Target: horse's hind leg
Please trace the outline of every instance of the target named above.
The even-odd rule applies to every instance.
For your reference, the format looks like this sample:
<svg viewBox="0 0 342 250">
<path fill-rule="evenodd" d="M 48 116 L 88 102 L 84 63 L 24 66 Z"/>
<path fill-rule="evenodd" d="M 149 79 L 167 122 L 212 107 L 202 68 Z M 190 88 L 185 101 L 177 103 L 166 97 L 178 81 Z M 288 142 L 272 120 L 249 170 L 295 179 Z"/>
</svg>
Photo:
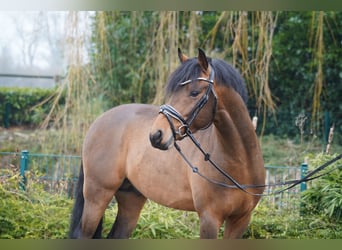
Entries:
<svg viewBox="0 0 342 250">
<path fill-rule="evenodd" d="M 103 188 L 92 188 L 85 189 L 85 195 L 84 208 L 82 216 L 81 225 L 81 233 L 82 231 L 81 238 L 94 238 L 95 234 L 107 207 L 109 203 L 112 199 L 116 190 L 111 190 Z"/>
<path fill-rule="evenodd" d="M 141 210 L 146 202 L 146 198 L 141 194 L 137 191 L 118 191 L 115 196 L 117 201 L 118 207 L 118 212 L 116 217 L 115 222 L 110 232 L 106 238 L 129 238 L 132 232 L 136 226 Z"/>
</svg>

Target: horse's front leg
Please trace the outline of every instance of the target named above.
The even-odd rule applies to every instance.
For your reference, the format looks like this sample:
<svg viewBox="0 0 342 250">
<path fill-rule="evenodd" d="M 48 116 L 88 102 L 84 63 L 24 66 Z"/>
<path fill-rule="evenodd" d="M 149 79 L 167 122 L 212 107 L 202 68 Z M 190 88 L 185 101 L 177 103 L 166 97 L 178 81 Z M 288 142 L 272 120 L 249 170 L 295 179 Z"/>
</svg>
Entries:
<svg viewBox="0 0 342 250">
<path fill-rule="evenodd" d="M 223 238 L 228 239 L 233 239 L 242 238 L 243 235 L 249 224 L 251 217 L 251 213 L 246 213 L 246 214 L 238 216 L 234 216 L 230 217 L 226 220 L 224 234 Z"/>
<path fill-rule="evenodd" d="M 132 232 L 136 226 L 140 213 L 147 199 L 142 195 L 135 192 L 124 191 L 120 191 L 116 193 L 116 198 L 118 205 L 118 213 L 114 224 L 110 232 L 106 238 L 129 238 Z"/>
<path fill-rule="evenodd" d="M 205 211 L 199 214 L 200 224 L 200 238 L 203 239 L 216 239 L 218 236 L 219 229 L 223 222 L 224 221 L 220 217 L 215 214 L 208 211 Z"/>
</svg>

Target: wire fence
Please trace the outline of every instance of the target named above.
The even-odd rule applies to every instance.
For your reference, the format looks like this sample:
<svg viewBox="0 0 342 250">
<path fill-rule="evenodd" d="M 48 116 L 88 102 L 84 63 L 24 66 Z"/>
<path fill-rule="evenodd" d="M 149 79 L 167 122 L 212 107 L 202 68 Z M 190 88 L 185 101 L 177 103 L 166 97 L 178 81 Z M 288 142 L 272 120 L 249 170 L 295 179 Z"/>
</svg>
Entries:
<svg viewBox="0 0 342 250">
<path fill-rule="evenodd" d="M 274 184 L 284 183 L 293 180 L 297 180 L 306 174 L 308 167 L 304 162 L 301 166 L 289 167 L 291 166 L 265 166 L 266 170 L 266 178 L 265 182 L 268 186 L 263 193 L 269 195 L 262 198 L 261 202 L 267 203 L 268 207 L 272 207 L 278 209 L 287 209 L 291 210 L 295 209 L 299 209 L 300 203 L 301 193 L 307 189 L 306 183 L 302 183 L 292 188 L 280 193 L 274 194 L 276 192 L 287 187 L 288 186 L 279 186 Z"/>
<path fill-rule="evenodd" d="M 19 173 L 22 181 L 18 184 L 21 189 L 25 189 L 28 181 L 33 181 L 42 184 L 45 191 L 73 198 L 74 197 L 81 161 L 81 156 L 45 154 L 34 154 L 27 151 L 23 151 L 18 153 L 12 152 L 0 152 L 0 175 L 4 177 L 10 173 Z M 270 208 L 283 209 L 298 209 L 300 204 L 300 193 L 306 189 L 306 184 L 304 183 L 279 194 L 274 195 L 273 193 L 284 187 L 274 186 L 277 183 L 282 183 L 291 180 L 298 179 L 306 173 L 307 169 L 307 165 L 302 163 L 302 166 L 291 167 L 285 166 L 265 166 L 266 170 L 266 184 L 269 185 L 263 193 L 270 195 L 262 198 L 261 202 L 266 203 Z M 8 171 L 10 169 L 13 171 Z"/>
<path fill-rule="evenodd" d="M 80 156 L 45 154 L 34 154 L 27 151 L 23 151 L 19 153 L 11 152 L 0 152 L 0 176 L 8 175 L 8 169 L 13 170 L 9 173 L 20 174 L 21 180 L 18 186 L 22 189 L 25 189 L 28 181 L 40 183 L 47 192 L 64 195 L 70 198 L 74 197 L 75 190 L 78 177 L 81 160 Z"/>
</svg>

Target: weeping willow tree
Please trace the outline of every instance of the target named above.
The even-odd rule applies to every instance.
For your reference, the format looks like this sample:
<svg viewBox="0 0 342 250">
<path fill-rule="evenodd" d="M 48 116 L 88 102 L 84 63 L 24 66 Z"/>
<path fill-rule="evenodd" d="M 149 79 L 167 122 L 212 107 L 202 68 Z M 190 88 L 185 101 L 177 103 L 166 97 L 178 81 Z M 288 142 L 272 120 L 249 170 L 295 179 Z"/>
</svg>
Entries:
<svg viewBox="0 0 342 250">
<path fill-rule="evenodd" d="M 246 80 L 249 91 L 251 95 L 256 101 L 255 105 L 259 110 L 263 108 L 265 116 L 267 110 L 275 111 L 275 106 L 268 83 L 269 68 L 272 52 L 272 43 L 273 33 L 277 17 L 277 13 L 267 12 L 255 12 L 249 13 L 245 11 L 239 12 L 222 12 L 212 29 L 205 35 L 206 31 L 202 29 L 200 20 L 203 14 L 199 12 L 190 12 L 186 13 L 172 12 L 160 12 L 159 26 L 156 34 L 155 45 L 156 54 L 155 57 L 155 65 L 159 65 L 157 72 L 157 88 L 154 103 L 159 104 L 162 102 L 163 94 L 163 90 L 167 76 L 178 64 L 178 59 L 175 52 L 178 47 L 185 48 L 189 56 L 194 56 L 198 47 L 205 47 L 208 55 L 226 59 L 232 58 L 231 63 L 238 68 Z M 216 47 L 217 32 L 220 32 L 224 42 Z M 188 21 L 187 25 L 179 24 L 179 19 Z M 200 36 L 206 35 L 206 39 L 201 42 Z M 187 26 L 187 33 L 184 37 L 184 26 Z M 167 58 L 165 55 L 165 51 L 169 51 Z"/>
<path fill-rule="evenodd" d="M 88 27 L 84 24 L 88 17 L 86 12 L 70 12 L 67 17 L 67 30 L 65 31 L 66 37 L 66 48 L 65 53 L 68 63 L 68 70 L 65 79 L 57 89 L 54 98 L 52 98 L 52 107 L 50 111 L 47 115 L 41 126 L 42 129 L 50 128 L 54 128 L 57 133 L 42 134 L 41 139 L 41 143 L 48 146 L 42 148 L 43 151 L 48 151 L 56 153 L 80 153 L 82 140 L 90 124 L 102 110 L 93 93 L 96 88 L 96 83 L 93 75 L 87 61 L 86 45 L 89 34 L 87 34 Z M 62 96 L 65 101 L 61 104 L 60 100 Z"/>
<path fill-rule="evenodd" d="M 320 101 L 322 93 L 324 81 L 323 69 L 324 57 L 323 52 L 324 54 L 324 42 L 323 38 L 324 32 L 324 13 L 325 12 L 321 11 L 317 13 L 313 11 L 312 18 L 311 27 L 310 34 L 311 32 L 310 39 L 310 47 L 312 47 L 314 52 L 313 59 L 313 65 L 316 65 L 316 69 L 314 69 L 316 72 L 313 86 L 314 86 L 312 106 L 312 115 L 311 126 L 313 130 L 317 130 L 319 127 L 319 114 L 321 111 L 321 101 Z"/>
<path fill-rule="evenodd" d="M 331 107 L 329 98 L 337 98 L 333 93 L 338 88 L 339 75 L 338 71 L 342 64 L 338 58 L 341 53 L 338 43 L 341 36 L 341 24 L 339 16 L 332 12 L 320 12 L 290 13 L 287 17 L 287 12 L 272 12 L 258 11 L 252 12 L 240 11 L 238 12 L 222 12 L 213 27 L 208 33 L 202 45 L 207 45 L 207 50 L 220 53 L 214 55 L 231 61 L 233 65 L 239 69 L 246 81 L 250 96 L 249 109 L 254 107 L 255 112 L 263 116 L 261 134 L 263 134 L 269 114 L 275 115 L 278 109 L 277 104 L 282 105 L 286 102 L 294 105 L 293 98 L 301 88 L 304 92 L 298 98 L 302 99 L 303 104 L 292 109 L 292 111 L 300 112 L 301 107 L 311 111 L 311 117 L 310 134 L 317 134 L 322 127 L 322 109 L 340 112 L 335 108 Z M 283 29 L 291 41 L 285 41 L 281 44 L 273 42 L 277 26 L 286 27 L 286 22 L 291 22 L 301 29 Z M 272 79 L 275 84 L 271 89 L 270 82 L 270 72 L 271 64 L 278 68 L 278 72 L 273 72 Z M 287 88 L 288 96 L 275 90 L 279 88 Z M 278 78 L 274 75 L 281 71 L 285 78 Z M 327 78 L 325 74 L 329 74 L 330 88 L 327 84 Z M 282 19 L 282 23 L 278 23 L 279 15 L 287 19 Z M 287 61 L 289 65 L 285 65 L 277 60 Z M 305 16 L 311 17 L 311 21 L 306 22 Z M 324 49 L 329 42 L 329 52 Z M 278 30 L 277 37 L 284 36 Z M 281 121 L 290 127 L 289 121 Z M 279 54 L 272 56 L 275 49 Z M 340 113 L 335 113 L 336 121 Z M 322 100 L 324 100 L 325 108 L 322 107 Z M 292 81 L 295 85 L 287 84 Z M 275 97 L 274 92 L 280 95 Z M 299 70 L 298 63 L 302 72 Z M 289 66 L 293 69 L 288 70 Z"/>
<path fill-rule="evenodd" d="M 223 39 L 223 43 L 219 57 L 224 58 L 230 58 L 233 65 L 239 69 L 246 81 L 250 96 L 255 102 L 252 106 L 259 112 L 262 110 L 264 126 L 267 119 L 265 119 L 267 111 L 275 112 L 275 105 L 269 85 L 269 69 L 272 53 L 272 41 L 278 13 L 268 12 L 254 12 L 241 11 L 237 12 L 222 12 L 214 26 L 207 37 L 209 50 L 214 51 L 217 44 L 216 40 L 219 32 Z"/>
<path fill-rule="evenodd" d="M 161 104 L 163 100 L 163 89 L 165 85 L 166 80 L 169 74 L 171 69 L 174 68 L 176 60 L 176 55 L 175 51 L 177 51 L 179 29 L 178 24 L 178 13 L 174 11 L 169 12 L 165 11 L 160 13 L 159 16 L 160 21 L 157 29 L 154 41 L 154 47 L 155 52 L 152 57 L 153 65 L 159 65 L 155 68 L 156 90 L 156 94 L 153 103 L 156 104 Z M 169 50 L 169 53 L 164 53 Z"/>
<path fill-rule="evenodd" d="M 273 40 L 273 56 L 271 62 L 271 78 L 270 82 L 273 95 L 279 97 L 275 99 L 277 106 L 277 116 L 284 121 L 290 121 L 282 124 L 277 127 L 278 134 L 286 134 L 292 137 L 299 133 L 298 128 L 287 125 L 292 121 L 290 119 L 297 116 L 304 116 L 307 120 L 303 131 L 306 135 L 306 138 L 322 138 L 321 135 L 327 135 L 329 128 L 333 123 L 340 124 L 342 115 L 338 92 L 342 91 L 340 72 L 342 72 L 342 65 L 341 61 L 342 53 L 341 47 L 342 27 L 342 13 L 338 12 L 280 12 L 278 16 L 278 23 Z M 326 118 L 328 113 L 330 121 Z M 338 125 L 340 132 L 342 127 Z"/>
<path fill-rule="evenodd" d="M 124 76 L 131 86 L 138 86 L 138 91 L 144 83 L 150 76 L 155 81 L 151 86 L 154 90 L 153 103 L 158 104 L 162 103 L 163 91 L 167 77 L 175 68 L 178 64 L 177 51 L 178 47 L 182 48 L 189 56 L 194 56 L 198 47 L 205 47 L 208 54 L 214 56 L 216 50 L 220 50 L 218 56 L 223 59 L 232 58 L 232 63 L 239 68 L 246 79 L 252 95 L 256 97 L 258 107 L 264 105 L 273 110 L 274 105 L 268 84 L 268 67 L 272 51 L 272 37 L 277 15 L 269 12 L 222 12 L 214 26 L 209 32 L 202 27 L 201 19 L 204 13 L 198 12 L 161 11 L 163 12 L 131 12 L 127 13 L 115 12 L 101 12 L 97 13 L 96 39 L 101 39 L 97 43 L 96 64 L 102 73 L 113 77 L 108 78 L 116 82 L 119 92 L 124 80 L 118 79 L 119 74 Z M 136 65 L 124 74 L 119 73 L 118 69 L 126 70 L 121 66 L 116 64 L 125 56 L 135 56 Z M 223 34 L 225 42 L 215 48 L 218 31 Z M 205 35 L 212 42 L 208 44 L 200 40 Z M 136 71 L 136 77 L 129 77 L 132 71 Z M 141 91 L 138 92 L 137 101 L 141 101 Z M 137 56 L 137 51 L 146 53 Z M 252 24 L 250 20 L 252 16 Z"/>
<path fill-rule="evenodd" d="M 163 11 L 159 12 L 113 12 L 97 12 L 94 22 L 95 26 L 93 39 L 94 47 L 92 52 L 95 72 L 97 80 L 101 82 L 103 89 L 103 93 L 109 102 L 108 106 L 113 106 L 127 102 L 145 102 L 157 104 L 162 103 L 164 87 L 168 76 L 178 65 L 177 47 L 188 50 L 192 55 L 196 51 L 199 44 L 199 40 L 197 32 L 200 28 L 198 15 L 194 12 Z M 185 26 L 189 33 L 182 33 Z"/>
</svg>

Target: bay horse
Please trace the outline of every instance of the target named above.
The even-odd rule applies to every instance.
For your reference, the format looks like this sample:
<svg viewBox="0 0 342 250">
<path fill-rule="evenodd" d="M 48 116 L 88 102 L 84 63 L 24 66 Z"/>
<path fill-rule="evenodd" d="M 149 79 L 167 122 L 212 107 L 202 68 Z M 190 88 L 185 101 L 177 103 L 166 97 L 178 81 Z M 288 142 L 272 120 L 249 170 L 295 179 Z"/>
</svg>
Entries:
<svg viewBox="0 0 342 250">
<path fill-rule="evenodd" d="M 105 112 L 92 123 L 85 137 L 82 150 L 82 160 L 75 202 L 72 213 L 69 236 L 73 238 L 101 238 L 102 220 L 105 210 L 114 196 L 118 206 L 117 216 L 107 238 L 129 238 L 138 221 L 140 213 L 147 199 L 174 209 L 198 212 L 200 227 L 200 238 L 217 238 L 221 226 L 225 223 L 223 238 L 241 238 L 249 223 L 252 212 L 257 204 L 264 189 L 265 171 L 261 149 L 246 106 L 247 98 L 247 91 L 243 78 L 231 65 L 220 59 L 212 59 L 206 56 L 204 51 L 200 48 L 197 57 L 189 58 L 178 49 L 178 54 L 181 64 L 170 76 L 166 88 L 166 104 L 160 107 L 146 104 L 130 104 L 120 105 Z M 260 186 L 250 186 L 243 191 L 232 185 L 235 181 L 239 183 Z M 210 164 L 209 155 L 224 175 Z M 204 156 L 199 148 L 208 153 Z M 227 174 L 233 179 L 226 179 Z M 215 184 L 220 183 L 227 186 Z"/>
</svg>

